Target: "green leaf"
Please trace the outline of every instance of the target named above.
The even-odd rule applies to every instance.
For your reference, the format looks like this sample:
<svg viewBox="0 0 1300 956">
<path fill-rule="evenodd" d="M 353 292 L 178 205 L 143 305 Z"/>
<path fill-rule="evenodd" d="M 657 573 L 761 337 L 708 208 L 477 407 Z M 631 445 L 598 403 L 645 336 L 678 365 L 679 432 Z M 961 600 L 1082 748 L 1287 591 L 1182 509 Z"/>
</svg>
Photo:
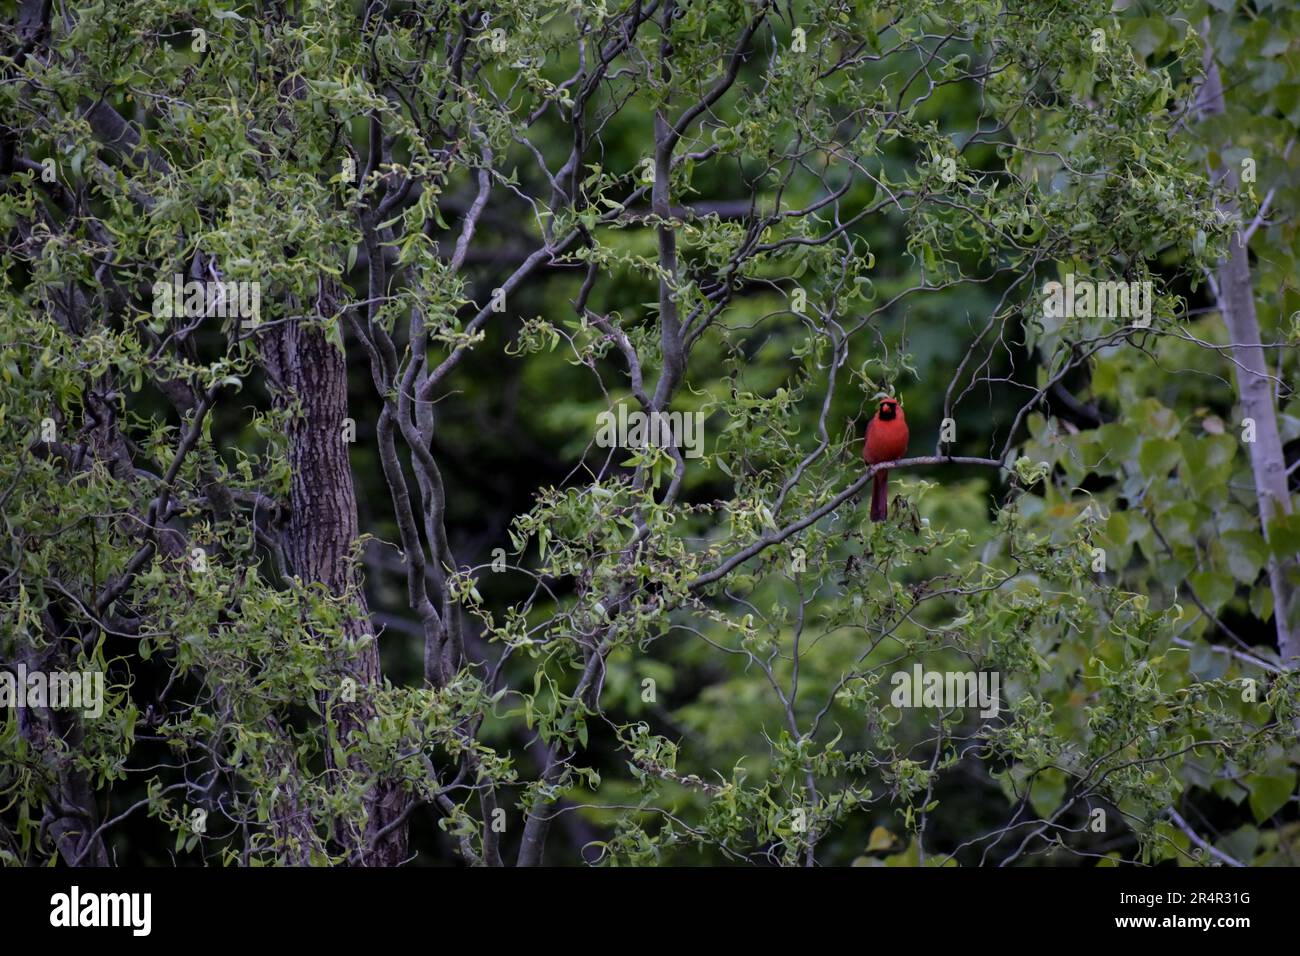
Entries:
<svg viewBox="0 0 1300 956">
<path fill-rule="evenodd" d="M 893 834 L 889 830 L 882 826 L 876 826 L 871 832 L 867 847 L 867 852 L 881 852 L 889 850 L 895 844 L 896 840 Z"/>
<path fill-rule="evenodd" d="M 1096 430 L 1098 442 L 1107 455 L 1112 467 L 1125 460 L 1131 459 L 1137 447 L 1138 435 L 1135 429 L 1127 425 L 1116 423 L 1103 425 Z"/>
<path fill-rule="evenodd" d="M 1219 539 L 1231 573 L 1239 581 L 1245 584 L 1252 584 L 1258 576 L 1261 568 L 1267 559 L 1267 551 L 1261 535 L 1251 531 L 1229 531 L 1222 534 Z"/>
<path fill-rule="evenodd" d="M 1300 553 L 1300 513 L 1294 513 L 1290 515 L 1278 515 L 1268 524 L 1268 547 L 1270 554 L 1276 557 L 1289 558 Z"/>
<path fill-rule="evenodd" d="M 1236 582 L 1228 575 L 1203 570 L 1189 574 L 1188 581 L 1198 598 L 1212 611 L 1217 612 L 1232 598 L 1236 591 Z"/>
<path fill-rule="evenodd" d="M 1143 442 L 1139 456 L 1139 465 L 1143 474 L 1148 477 L 1157 478 L 1165 477 L 1178 463 L 1181 457 L 1181 451 L 1177 442 L 1166 439 L 1148 439 Z"/>
<path fill-rule="evenodd" d="M 1065 792 L 1065 779 L 1060 770 L 1048 769 L 1043 771 L 1035 778 L 1030 795 L 1030 802 L 1038 816 L 1046 820 L 1061 805 Z"/>
<path fill-rule="evenodd" d="M 1249 793 L 1249 805 L 1257 823 L 1270 817 L 1287 803 L 1296 787 L 1296 771 L 1287 770 L 1281 773 L 1273 775 L 1255 775 L 1247 778 L 1246 783 Z"/>
</svg>

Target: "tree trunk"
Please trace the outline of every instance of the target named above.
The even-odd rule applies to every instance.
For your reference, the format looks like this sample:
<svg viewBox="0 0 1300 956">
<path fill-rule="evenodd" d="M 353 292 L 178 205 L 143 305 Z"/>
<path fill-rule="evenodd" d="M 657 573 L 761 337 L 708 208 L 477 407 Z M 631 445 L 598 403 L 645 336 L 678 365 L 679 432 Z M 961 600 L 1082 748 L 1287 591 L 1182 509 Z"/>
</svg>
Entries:
<svg viewBox="0 0 1300 956">
<path fill-rule="evenodd" d="M 1248 444 L 1263 535 L 1267 542 L 1270 522 L 1280 515 L 1290 515 L 1292 510 L 1272 388 L 1255 307 L 1248 249 L 1240 227 L 1231 238 L 1228 255 L 1217 268 L 1218 306 L 1230 335 L 1238 395 L 1244 417 L 1254 420 L 1255 441 Z M 1283 663 L 1291 667 L 1300 666 L 1300 629 L 1293 619 L 1296 608 L 1296 591 L 1290 579 L 1295 562 L 1270 556 L 1267 567 L 1272 596 L 1278 647 Z M 1225 107 L 1221 75 L 1207 42 L 1205 57 L 1206 78 L 1198 104 L 1203 115 L 1223 114 Z M 1217 173 L 1234 193 L 1240 184 L 1235 170 L 1226 165 Z M 1237 215 L 1236 201 L 1221 204 L 1226 213 Z"/>
<path fill-rule="evenodd" d="M 287 426 L 289 464 L 291 469 L 290 516 L 284 549 L 294 574 L 305 583 L 321 583 L 335 596 L 351 596 L 357 612 L 346 619 L 346 635 L 355 640 L 372 633 L 367 603 L 361 588 L 354 551 L 358 534 L 356 498 L 343 426 L 347 411 L 347 378 L 344 352 L 329 342 L 320 327 L 290 322 L 265 347 L 268 369 L 278 384 L 277 402 L 297 410 Z M 375 847 L 376 833 L 401 816 L 410 797 L 393 781 L 375 780 L 366 799 L 368 817 L 362 843 L 351 847 L 355 861 L 367 865 L 396 865 L 407 856 L 407 827 L 397 826 Z M 338 702 L 338 691 L 323 696 L 321 712 L 334 714 L 339 739 L 343 742 L 364 733 L 366 722 L 376 713 L 368 691 L 380 684 L 378 644 L 373 638 L 344 667 L 357 684 L 356 703 Z M 349 760 L 349 769 L 364 776 L 371 772 L 358 757 Z M 327 745 L 325 750 L 330 769 L 336 769 L 333 749 Z M 323 707 L 326 698 L 334 701 L 329 712 Z"/>
</svg>

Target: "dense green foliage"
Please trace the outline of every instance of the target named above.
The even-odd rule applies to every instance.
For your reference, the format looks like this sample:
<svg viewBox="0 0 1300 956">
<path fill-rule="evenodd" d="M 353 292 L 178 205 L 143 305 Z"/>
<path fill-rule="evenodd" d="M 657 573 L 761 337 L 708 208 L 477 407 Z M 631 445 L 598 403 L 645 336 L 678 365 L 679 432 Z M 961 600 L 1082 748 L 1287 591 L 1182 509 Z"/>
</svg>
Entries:
<svg viewBox="0 0 1300 956">
<path fill-rule="evenodd" d="M 0 710 L 0 858 L 9 864 L 106 859 L 136 863 L 358 862 L 400 827 L 417 862 L 954 864 L 1295 863 L 1300 852 L 1298 678 L 1280 652 L 1267 562 L 1300 552 L 1300 516 L 1279 516 L 1265 539 L 1213 275 L 1236 229 L 1251 222 L 1252 278 L 1284 444 L 1300 441 L 1295 136 L 1300 120 L 1300 15 L 1267 2 L 1188 4 L 811 0 L 518 0 L 495 4 L 104 0 L 53 13 L 46 30 L 5 30 L 0 166 L 0 662 L 109 675 L 101 718 Z M 345 354 L 359 538 L 333 558 L 359 570 L 331 580 L 295 560 L 298 445 L 319 419 L 312 361 L 292 389 L 287 370 L 317 336 Z M 890 521 L 867 521 L 861 431 L 882 390 L 903 399 L 914 456 L 960 456 L 892 471 Z M 704 453 L 597 447 L 598 414 L 616 406 L 703 413 Z M 174 276 L 262 283 L 260 322 L 158 315 L 152 288 Z M 1001 710 L 892 706 L 891 675 L 924 670 L 998 673 Z M 1043 284 L 1067 277 L 1152 284 L 1151 319 L 1051 315 Z M 1207 118 L 1197 108 L 1207 42 L 1223 74 L 1227 111 Z M 1241 183 L 1210 175 L 1250 160 Z M 4 4 L 13 24 L 33 5 Z"/>
</svg>

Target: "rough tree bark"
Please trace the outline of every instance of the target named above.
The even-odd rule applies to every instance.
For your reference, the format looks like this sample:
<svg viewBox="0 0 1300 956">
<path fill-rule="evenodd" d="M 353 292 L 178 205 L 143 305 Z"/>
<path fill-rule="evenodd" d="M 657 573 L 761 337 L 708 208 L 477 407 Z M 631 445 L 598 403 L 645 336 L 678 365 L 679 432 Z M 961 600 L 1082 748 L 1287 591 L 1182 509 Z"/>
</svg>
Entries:
<svg viewBox="0 0 1300 956">
<path fill-rule="evenodd" d="M 334 596 L 351 596 L 355 612 L 347 617 L 344 630 L 353 641 L 372 633 L 367 603 L 359 585 L 355 547 L 358 531 L 357 505 L 343 424 L 347 414 L 347 379 L 345 357 L 318 326 L 289 322 L 264 341 L 263 352 L 281 406 L 293 411 L 287 427 L 289 465 L 291 470 L 290 514 L 284 550 L 294 574 L 305 584 L 323 584 Z M 407 827 L 396 825 L 375 846 L 378 833 L 402 815 L 409 797 L 394 781 L 375 779 L 366 799 L 368 818 L 362 844 L 353 848 L 355 861 L 367 865 L 396 865 L 407 856 Z M 323 695 L 322 712 L 334 714 L 338 739 L 344 742 L 364 732 L 366 721 L 376 713 L 368 691 L 381 682 L 377 640 L 371 639 L 350 661 L 340 662 L 359 687 L 355 703 L 336 703 L 326 712 L 323 701 L 338 695 Z M 350 769 L 363 775 L 371 772 L 358 757 L 350 759 Z M 332 747 L 325 747 L 328 762 L 334 770 Z M 329 315 L 328 306 L 318 302 L 318 311 Z M 331 298 L 323 288 L 322 299 Z"/>
</svg>

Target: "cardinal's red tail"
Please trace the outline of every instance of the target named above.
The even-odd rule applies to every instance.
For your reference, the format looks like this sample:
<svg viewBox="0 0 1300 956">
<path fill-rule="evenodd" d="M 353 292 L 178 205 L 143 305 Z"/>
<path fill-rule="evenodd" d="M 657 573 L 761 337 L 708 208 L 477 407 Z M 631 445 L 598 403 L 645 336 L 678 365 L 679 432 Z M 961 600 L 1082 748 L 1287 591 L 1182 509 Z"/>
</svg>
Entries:
<svg viewBox="0 0 1300 956">
<path fill-rule="evenodd" d="M 888 470 L 882 470 L 875 473 L 873 477 L 873 489 L 870 513 L 870 519 L 875 522 L 881 522 L 887 520 L 888 514 L 888 493 L 887 488 Z"/>
</svg>

